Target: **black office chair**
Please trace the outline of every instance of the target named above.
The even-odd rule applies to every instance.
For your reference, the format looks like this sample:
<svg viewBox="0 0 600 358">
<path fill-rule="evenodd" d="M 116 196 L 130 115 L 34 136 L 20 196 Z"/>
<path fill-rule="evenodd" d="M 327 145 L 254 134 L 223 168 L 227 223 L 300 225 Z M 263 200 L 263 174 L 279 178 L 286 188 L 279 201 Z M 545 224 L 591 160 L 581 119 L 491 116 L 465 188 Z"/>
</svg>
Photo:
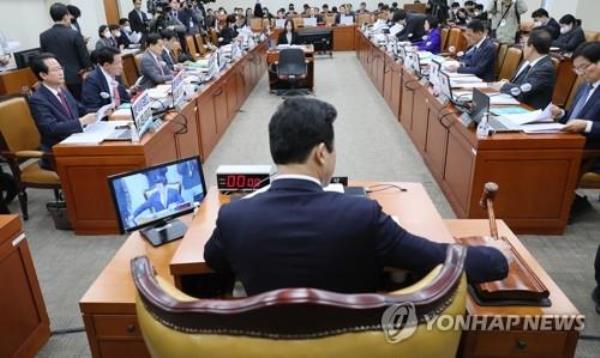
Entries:
<svg viewBox="0 0 600 358">
<path fill-rule="evenodd" d="M 288 90 L 278 92 L 278 95 L 283 96 L 304 95 L 310 92 L 306 89 L 301 89 L 296 86 L 306 78 L 308 73 L 308 68 L 303 49 L 293 48 L 289 49 L 281 49 L 279 56 L 279 60 L 277 66 L 277 76 L 280 81 L 285 81 L 289 83 L 291 88 Z"/>
</svg>

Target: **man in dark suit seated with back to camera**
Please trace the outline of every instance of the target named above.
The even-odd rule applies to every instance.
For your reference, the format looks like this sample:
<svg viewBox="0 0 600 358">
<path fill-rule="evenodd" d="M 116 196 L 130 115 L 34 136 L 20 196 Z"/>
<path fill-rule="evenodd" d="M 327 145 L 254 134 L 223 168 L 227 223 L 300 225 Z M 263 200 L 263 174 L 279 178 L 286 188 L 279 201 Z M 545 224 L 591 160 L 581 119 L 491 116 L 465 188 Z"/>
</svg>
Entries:
<svg viewBox="0 0 600 358">
<path fill-rule="evenodd" d="M 386 266 L 406 269 L 423 275 L 445 260 L 447 245 L 433 242 L 411 234 L 398 225 L 390 216 L 384 213 L 377 201 L 368 198 L 324 191 L 322 187 L 328 184 L 335 169 L 336 158 L 333 124 L 337 114 L 334 107 L 317 99 L 296 98 L 284 100 L 272 117 L 269 126 L 271 155 L 278 166 L 278 174 L 268 189 L 249 198 L 235 201 L 220 208 L 214 233 L 204 247 L 204 257 L 207 264 L 219 274 L 234 275 L 241 281 L 248 296 L 275 289 L 295 287 L 311 287 L 345 293 L 372 292 L 378 290 L 381 273 Z M 508 271 L 507 261 L 502 252 L 495 248 L 507 249 L 496 242 L 494 247 L 469 247 L 465 266 L 468 279 L 472 282 L 492 281 L 504 278 Z"/>
<path fill-rule="evenodd" d="M 41 136 L 42 150 L 49 153 L 53 146 L 74 133 L 81 132 L 84 125 L 95 122 L 95 113 L 86 114 L 87 109 L 76 100 L 64 86 L 65 79 L 63 68 L 54 55 L 46 53 L 36 56 L 31 62 L 31 69 L 42 83 L 30 98 L 29 103 L 32 115 Z M 42 167 L 49 169 L 51 164 L 43 160 Z"/>
</svg>

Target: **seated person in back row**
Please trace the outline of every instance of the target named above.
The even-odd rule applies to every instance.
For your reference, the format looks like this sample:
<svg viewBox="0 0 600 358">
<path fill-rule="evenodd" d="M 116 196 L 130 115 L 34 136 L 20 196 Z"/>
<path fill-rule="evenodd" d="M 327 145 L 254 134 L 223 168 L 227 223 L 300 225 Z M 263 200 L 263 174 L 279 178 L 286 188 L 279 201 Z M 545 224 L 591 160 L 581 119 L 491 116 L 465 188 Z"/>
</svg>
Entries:
<svg viewBox="0 0 600 358">
<path fill-rule="evenodd" d="M 164 42 L 160 35 L 156 33 L 152 33 L 147 36 L 147 48 L 141 59 L 140 64 L 141 69 L 140 72 L 143 77 L 140 83 L 140 87 L 144 89 L 148 89 L 172 80 L 174 76 L 172 71 L 162 57 L 164 49 Z"/>
<path fill-rule="evenodd" d="M 559 48 L 560 51 L 569 53 L 574 51 L 580 45 L 586 41 L 584 33 L 582 29 L 580 20 L 576 19 L 573 15 L 567 14 L 562 17 L 559 21 L 560 25 L 560 34 L 558 38 L 553 42 L 552 46 Z"/>
<path fill-rule="evenodd" d="M 524 60 L 518 68 L 510 80 L 503 80 L 493 85 L 495 89 L 504 93 L 512 95 L 519 101 L 536 109 L 544 109 L 552 100 L 555 82 L 555 76 L 554 65 L 549 55 L 552 38 L 550 34 L 544 27 L 534 29 L 530 34 L 527 43 L 523 49 Z"/>
<path fill-rule="evenodd" d="M 290 19 L 287 19 L 285 22 L 284 29 L 279 36 L 278 43 L 279 45 L 284 44 L 291 45 L 295 45 L 300 43 L 298 38 L 298 34 L 296 33 L 295 28 L 294 22 Z"/>
<path fill-rule="evenodd" d="M 63 68 L 55 56 L 49 53 L 43 53 L 32 59 L 31 64 L 32 71 L 42 83 L 30 98 L 29 103 L 32 115 L 41 136 L 42 150 L 46 152 L 51 152 L 53 146 L 74 133 L 81 132 L 84 126 L 95 121 L 95 113 L 86 114 L 86 108 L 77 101 L 65 87 Z M 50 162 L 42 161 L 42 168 L 50 169 Z"/>
<path fill-rule="evenodd" d="M 176 65 L 188 61 L 193 61 L 193 58 L 189 55 L 181 51 L 181 45 L 177 33 L 173 31 L 169 30 L 164 30 L 160 33 L 164 44 L 164 49 L 162 53 L 162 59 L 167 65 L 171 71 L 176 71 Z"/>
<path fill-rule="evenodd" d="M 123 73 L 122 57 L 119 50 L 111 47 L 105 47 L 95 51 L 95 57 L 97 64 L 96 68 L 88 75 L 83 84 L 82 91 L 82 102 L 89 110 L 96 111 L 102 107 L 112 102 L 116 108 L 122 104 L 130 102 L 130 95 L 120 79 Z"/>
<path fill-rule="evenodd" d="M 207 264 L 219 274 L 234 275 L 241 281 L 249 296 L 279 288 L 305 287 L 322 289 L 345 293 L 374 292 L 379 287 L 379 279 L 384 267 L 397 267 L 424 274 L 445 261 L 447 245 L 433 242 L 411 234 L 398 225 L 390 216 L 384 213 L 378 202 L 369 198 L 323 191 L 335 170 L 336 157 L 333 122 L 338 114 L 334 107 L 317 99 L 302 97 L 284 100 L 269 122 L 270 149 L 279 174 L 269 187 L 249 198 L 232 202 L 221 207 L 213 234 L 204 247 L 204 257 Z M 494 241 L 494 247 L 469 247 L 465 267 L 468 279 L 472 282 L 494 281 L 504 278 L 508 271 L 507 259 L 499 249 L 506 253 L 507 248 Z"/>
<path fill-rule="evenodd" d="M 496 57 L 496 48 L 493 42 L 487 36 L 487 32 L 483 23 L 475 19 L 469 23 L 464 34 L 470 47 L 463 56 L 459 56 L 459 63 L 452 63 L 445 68 L 450 72 L 456 72 L 464 74 L 472 74 L 480 78 L 484 81 L 489 82 L 494 81 L 495 75 L 494 68 Z"/>
<path fill-rule="evenodd" d="M 218 40 L 219 46 L 229 44 L 234 41 L 238 37 L 238 33 L 235 28 L 237 21 L 237 16 L 232 14 L 227 16 L 227 20 L 224 28 L 220 31 Z"/>
</svg>

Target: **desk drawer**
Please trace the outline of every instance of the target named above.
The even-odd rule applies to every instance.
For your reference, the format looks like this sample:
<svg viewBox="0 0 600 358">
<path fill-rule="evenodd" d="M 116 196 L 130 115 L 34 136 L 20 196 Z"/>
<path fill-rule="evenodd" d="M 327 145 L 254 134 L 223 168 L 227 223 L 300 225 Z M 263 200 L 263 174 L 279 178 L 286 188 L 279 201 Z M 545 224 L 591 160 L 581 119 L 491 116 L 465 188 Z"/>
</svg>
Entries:
<svg viewBox="0 0 600 358">
<path fill-rule="evenodd" d="M 118 337 L 141 338 L 141 332 L 135 315 L 95 315 L 93 318 L 95 332 L 98 339 L 110 337 Z"/>
<path fill-rule="evenodd" d="M 521 331 L 499 332 L 483 332 L 465 332 L 467 335 L 464 345 L 464 357 L 557 357 L 563 357 L 569 348 L 569 332 L 563 331 Z"/>
</svg>

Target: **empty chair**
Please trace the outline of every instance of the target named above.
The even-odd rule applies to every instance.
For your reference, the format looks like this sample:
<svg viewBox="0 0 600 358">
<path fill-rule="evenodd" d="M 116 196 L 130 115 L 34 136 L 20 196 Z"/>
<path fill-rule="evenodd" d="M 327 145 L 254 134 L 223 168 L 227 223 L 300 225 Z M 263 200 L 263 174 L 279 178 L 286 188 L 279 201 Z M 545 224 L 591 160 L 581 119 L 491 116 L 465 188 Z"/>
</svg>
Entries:
<svg viewBox="0 0 600 358">
<path fill-rule="evenodd" d="M 188 35 L 185 37 L 187 48 L 188 53 L 194 58 L 200 57 L 200 55 L 195 43 L 194 37 L 192 35 Z"/>
<path fill-rule="evenodd" d="M 521 62 L 522 58 L 522 50 L 514 47 L 512 47 L 507 50 L 504 61 L 499 74 L 498 79 L 511 79 Z"/>
<path fill-rule="evenodd" d="M 303 49 L 293 48 L 280 50 L 279 59 L 277 66 L 277 76 L 280 81 L 285 81 L 289 83 L 292 89 L 281 94 L 285 95 L 299 94 L 307 91 L 301 91 L 297 90 L 297 85 L 305 79 L 308 73 L 308 68 Z"/>
<path fill-rule="evenodd" d="M 448 47 L 448 43 L 450 31 L 448 28 L 443 28 L 441 31 L 441 42 L 442 40 L 441 46 L 442 52 L 446 52 Z"/>
<path fill-rule="evenodd" d="M 497 57 L 495 65 L 495 74 L 496 78 L 499 78 L 499 75 L 501 71 L 505 58 L 507 51 L 509 47 L 507 44 L 500 44 L 500 45 L 497 52 Z"/>
<path fill-rule="evenodd" d="M 390 293 L 341 294 L 318 289 L 304 288 L 280 289 L 241 299 L 196 299 L 186 295 L 156 274 L 147 257 L 137 257 L 131 261 L 131 270 L 137 291 L 136 305 L 137 319 L 146 345 L 152 357 L 263 357 L 267 351 L 270 356 L 301 357 L 369 356 L 376 357 L 456 357 L 461 334 L 461 329 L 440 329 L 441 325 L 435 324 L 427 330 L 425 318 L 434 319 L 440 316 L 463 319 L 466 307 L 466 280 L 462 271 L 467 248 L 451 244 L 444 264 L 438 266 L 419 282 L 405 289 Z M 396 329 L 390 330 L 388 325 L 396 323 L 395 329 L 410 326 L 408 337 L 392 344 Z M 402 320 L 399 327 L 394 313 L 398 310 L 408 313 L 408 321 Z"/>
<path fill-rule="evenodd" d="M 263 30 L 263 19 L 261 18 L 255 17 L 250 20 L 250 27 L 253 32 L 259 32 Z"/>
<path fill-rule="evenodd" d="M 304 19 L 300 17 L 293 17 L 292 20 L 294 24 L 294 27 L 297 29 L 304 26 Z"/>
<path fill-rule="evenodd" d="M 8 163 L 17 185 L 18 196 L 24 221 L 28 219 L 28 212 L 26 188 L 34 188 L 53 189 L 56 200 L 60 200 L 60 193 L 61 183 L 56 171 L 43 169 L 40 165 L 39 160 L 45 159 L 53 166 L 52 154 L 41 151 L 41 137 L 30 111 L 28 103 L 24 97 L 13 97 L 0 102 L 0 146 L 1 153 Z M 30 159 L 38 159 L 33 161 Z"/>
</svg>

